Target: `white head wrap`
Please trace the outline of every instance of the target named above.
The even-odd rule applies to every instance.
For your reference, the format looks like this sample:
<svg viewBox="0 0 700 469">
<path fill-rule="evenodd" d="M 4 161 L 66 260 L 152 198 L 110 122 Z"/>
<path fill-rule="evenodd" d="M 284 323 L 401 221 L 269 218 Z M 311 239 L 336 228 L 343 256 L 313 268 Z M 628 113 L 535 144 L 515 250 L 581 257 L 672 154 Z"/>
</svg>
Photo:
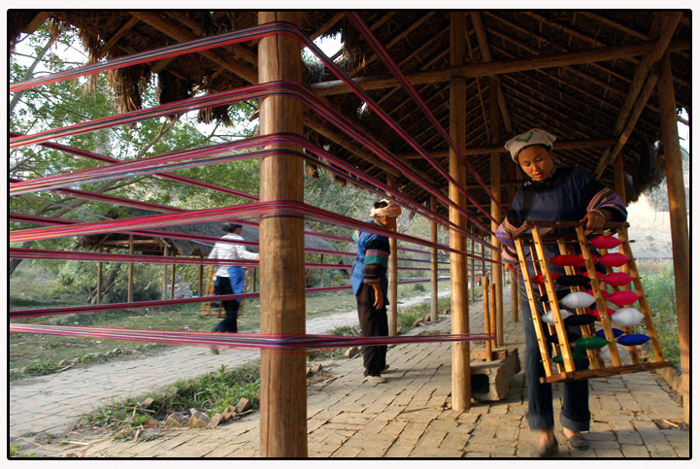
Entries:
<svg viewBox="0 0 700 469">
<path fill-rule="evenodd" d="M 544 145 L 551 149 L 553 148 L 553 144 L 557 137 L 541 129 L 534 128 L 526 132 L 518 135 L 506 142 L 504 146 L 510 152 L 512 160 L 515 162 L 518 154 L 523 148 L 534 145 Z"/>
<path fill-rule="evenodd" d="M 391 200 L 387 199 L 383 199 L 379 202 L 385 202 L 389 205 L 383 207 L 377 208 L 372 207 L 371 211 L 370 216 L 375 217 L 384 217 L 397 218 L 401 213 L 401 207 Z"/>
</svg>

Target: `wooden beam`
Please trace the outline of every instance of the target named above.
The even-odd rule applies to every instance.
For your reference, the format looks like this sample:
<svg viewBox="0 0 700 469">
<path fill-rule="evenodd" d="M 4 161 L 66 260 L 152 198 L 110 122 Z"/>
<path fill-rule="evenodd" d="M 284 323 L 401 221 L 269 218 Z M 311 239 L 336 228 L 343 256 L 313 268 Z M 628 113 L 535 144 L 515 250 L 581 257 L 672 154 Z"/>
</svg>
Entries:
<svg viewBox="0 0 700 469">
<path fill-rule="evenodd" d="M 629 139 L 650 97 L 654 90 L 658 77 L 656 74 L 651 74 L 648 78 L 647 83 L 638 98 L 637 102 L 634 104 L 633 109 L 628 121 L 613 148 L 609 153 L 600 160 L 596 168 L 596 178 L 600 178 L 608 165 L 604 161 L 621 157 L 621 153 L 622 149 Z"/>
<path fill-rule="evenodd" d="M 644 87 L 652 68 L 660 59 L 667 49 L 671 49 L 670 45 L 672 41 L 673 35 L 683 14 L 682 12 L 673 12 L 665 15 L 662 21 L 662 25 L 658 40 L 654 42 L 654 47 L 644 56 L 636 70 L 621 111 L 616 121 L 612 131 L 612 135 L 620 135 L 626 124 L 630 121 L 629 117 L 635 110 L 634 106 Z M 595 174 L 596 178 L 600 178 L 605 168 L 616 155 L 611 152 L 611 149 L 607 149 L 603 154 L 596 168 Z M 620 147 L 625 144 L 619 141 Z"/>
<path fill-rule="evenodd" d="M 321 36 L 330 29 L 339 21 L 344 17 L 345 13 L 341 11 L 335 14 L 326 22 L 322 26 L 312 33 L 309 37 L 312 41 Z"/>
<path fill-rule="evenodd" d="M 690 254 L 685 189 L 677 124 L 677 114 L 672 72 L 669 54 L 667 53 L 661 60 L 659 70 L 658 91 L 662 125 L 662 139 L 665 158 L 670 220 L 674 261 L 675 292 L 680 353 L 681 357 L 681 373 L 684 408 L 684 416 L 686 423 L 690 423 L 690 319 L 690 262 Z"/>
<path fill-rule="evenodd" d="M 134 11 L 129 13 L 169 37 L 179 42 L 186 42 L 196 40 L 197 36 L 185 30 L 181 27 L 169 21 L 157 13 L 142 11 Z M 249 83 L 257 84 L 257 76 L 254 70 L 249 67 L 234 61 L 229 57 L 225 57 L 222 53 L 215 50 L 205 50 L 198 53 L 221 67 L 233 73 Z"/>
<path fill-rule="evenodd" d="M 395 168 L 382 160 L 364 147 L 356 143 L 349 137 L 344 134 L 339 133 L 336 129 L 331 128 L 325 121 L 314 115 L 306 115 L 304 123 L 307 127 L 326 138 L 341 146 L 354 155 L 363 159 L 372 165 L 393 176 L 400 177 L 401 173 Z"/>
<path fill-rule="evenodd" d="M 105 44 L 100 49 L 100 53 L 105 54 L 113 47 L 120 38 L 134 26 L 138 23 L 139 19 L 132 16 L 125 24 L 121 26 L 117 32 L 109 38 Z"/>
<path fill-rule="evenodd" d="M 557 141 L 556 146 L 556 151 L 607 146 L 615 144 L 619 139 L 615 137 L 609 137 L 611 138 L 583 139 L 567 140 Z M 501 143 L 472 147 L 467 147 L 464 151 L 464 155 L 486 155 L 496 151 L 500 153 L 507 153 L 507 151 Z M 396 155 L 402 160 L 419 159 L 423 157 L 417 153 L 400 153 Z M 448 157 L 448 150 L 430 152 L 432 157 L 438 159 L 442 159 Z"/>
<path fill-rule="evenodd" d="M 261 334 L 305 334 L 304 218 L 270 214 L 260 219 L 260 288 Z M 261 352 L 260 427 L 260 451 L 263 458 L 304 458 L 308 456 L 307 428 L 306 354 L 266 350 Z M 281 200 L 303 202 L 303 159 L 297 156 L 279 154 L 262 158 L 260 165 L 260 202 Z M 272 36 L 261 39 L 258 45 L 259 81 L 263 83 L 280 80 L 302 82 L 302 70 L 300 44 L 293 38 L 282 36 Z M 282 132 L 302 135 L 303 127 L 302 104 L 294 98 L 281 95 L 273 95 L 260 100 L 260 135 Z M 302 15 L 297 12 L 258 12 L 259 25 L 282 20 L 299 26 Z M 282 145 L 273 148 L 290 148 Z"/>
<path fill-rule="evenodd" d="M 451 74 L 455 74 L 463 77 L 472 78 L 564 66 L 599 62 L 648 54 L 655 46 L 657 42 L 641 42 L 633 44 L 592 49 L 568 53 L 551 54 L 504 61 L 474 63 L 440 69 L 417 72 L 406 76 L 413 85 L 449 81 Z M 357 85 L 366 90 L 380 89 L 398 86 L 398 82 L 392 77 L 364 76 L 354 80 Z M 322 96 L 351 93 L 350 89 L 339 80 L 311 84 L 309 88 L 318 95 Z M 688 40 L 672 40 L 669 45 L 669 50 L 675 51 L 688 49 L 690 45 Z"/>
<path fill-rule="evenodd" d="M 42 11 L 37 13 L 27 25 L 23 28 L 22 32 L 23 32 L 29 35 L 35 32 L 40 26 L 44 24 L 47 19 L 51 16 L 53 12 L 47 11 Z"/>
<path fill-rule="evenodd" d="M 492 268 L 492 280 L 493 284 L 492 293 L 495 300 L 495 314 L 496 346 L 503 346 L 503 288 L 500 243 L 496 236 L 492 234 L 490 243 L 499 249 L 491 250 Z M 501 175 L 500 152 L 495 151 L 490 154 L 490 189 L 495 199 L 490 201 L 491 209 L 491 216 L 496 220 L 491 222 L 491 231 L 495 233 L 498 227 L 501 216 Z M 491 137 L 492 144 L 498 142 L 500 138 L 498 95 L 498 90 L 495 78 L 491 77 L 489 87 L 489 105 Z"/>
<path fill-rule="evenodd" d="M 493 59 L 486 34 L 486 30 L 483 23 L 480 12 L 471 12 L 470 16 L 475 29 L 480 51 L 483 59 L 486 62 L 492 62 Z M 498 104 L 505 127 L 509 134 L 512 133 L 512 124 L 502 88 L 501 85 L 500 80 L 493 80 L 493 82 L 497 88 Z"/>
<path fill-rule="evenodd" d="M 452 334 L 469 334 L 469 313 L 468 286 L 466 280 L 466 256 L 451 252 L 450 259 Z M 471 375 L 469 342 L 454 342 L 452 346 L 452 409 L 456 411 L 468 411 L 471 407 Z M 455 75 L 450 81 L 450 116 L 449 129 L 450 135 L 461 150 L 465 147 L 466 119 L 466 78 Z M 459 65 L 464 63 L 466 54 L 466 43 L 464 31 L 466 30 L 466 17 L 464 12 L 450 12 L 450 65 Z M 449 174 L 457 184 L 449 183 L 449 197 L 457 206 L 466 208 L 466 199 L 458 189 L 458 185 L 464 185 L 466 181 L 466 168 L 456 153 L 450 149 L 449 164 Z M 460 251 L 466 251 L 466 237 L 455 230 L 450 230 L 450 247 Z M 466 218 L 450 205 L 449 210 L 449 221 L 466 230 Z"/>
<path fill-rule="evenodd" d="M 438 320 L 438 249 L 433 247 L 430 252 L 431 293 L 431 301 L 430 306 L 431 322 L 437 322 Z M 437 222 L 433 220 L 430 221 L 431 242 L 437 244 L 438 240 L 437 233 Z M 430 211 L 437 214 L 437 202 L 435 196 L 430 196 Z"/>
<path fill-rule="evenodd" d="M 398 300 L 398 281 L 397 242 L 396 238 L 389 238 L 390 252 L 388 263 L 388 289 L 387 293 L 389 303 L 387 312 L 388 326 L 388 330 L 389 336 L 397 336 L 397 320 L 398 310 L 397 306 Z M 389 187 L 396 188 L 396 178 L 391 175 L 387 175 L 387 184 Z"/>
</svg>

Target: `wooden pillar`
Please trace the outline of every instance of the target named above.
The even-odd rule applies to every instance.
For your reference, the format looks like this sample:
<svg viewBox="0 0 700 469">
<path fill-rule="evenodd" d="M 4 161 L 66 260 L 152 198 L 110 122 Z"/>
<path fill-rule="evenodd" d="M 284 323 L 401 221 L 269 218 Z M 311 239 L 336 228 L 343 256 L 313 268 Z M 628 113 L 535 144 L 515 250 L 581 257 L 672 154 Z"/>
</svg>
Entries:
<svg viewBox="0 0 700 469">
<path fill-rule="evenodd" d="M 176 264 L 171 264 L 172 266 L 171 280 L 170 299 L 174 299 L 175 286 L 176 276 Z"/>
<path fill-rule="evenodd" d="M 100 304 L 102 299 L 102 294 L 103 272 L 103 262 L 99 260 L 97 268 L 97 274 L 96 297 L 96 304 Z M 98 252 L 102 252 L 101 248 Z"/>
<path fill-rule="evenodd" d="M 511 273 L 511 290 L 512 312 L 512 319 L 515 324 L 519 321 L 519 310 L 520 306 L 519 287 L 519 280 L 517 271 L 513 270 Z M 509 205 L 511 205 L 514 199 L 516 191 L 516 187 L 512 185 L 508 185 L 508 193 Z"/>
<path fill-rule="evenodd" d="M 491 243 L 498 249 L 491 251 L 491 259 L 495 261 L 492 265 L 492 281 L 495 285 L 496 321 L 495 327 L 497 338 L 497 346 L 503 346 L 503 283 L 500 244 L 494 234 L 491 238 Z M 495 200 L 491 200 L 491 215 L 496 221 L 491 221 L 491 230 L 495 233 L 499 225 L 498 221 L 501 219 L 501 180 L 500 157 L 499 151 L 490 153 L 490 176 L 491 190 L 494 195 Z M 498 96 L 498 86 L 497 79 L 492 77 L 489 82 L 489 106 L 491 139 L 494 144 L 499 142 L 500 134 Z"/>
<path fill-rule="evenodd" d="M 198 296 L 200 297 L 204 296 L 204 287 L 203 283 L 204 275 L 204 265 L 199 265 L 198 274 Z"/>
<path fill-rule="evenodd" d="M 304 219 L 296 216 L 268 214 L 260 218 L 260 292 L 261 334 L 305 334 L 304 233 Z M 304 458 L 308 456 L 307 429 L 306 353 L 265 350 L 261 352 L 260 427 L 260 439 L 261 457 Z M 278 154 L 262 158 L 260 168 L 260 203 L 281 200 L 303 202 L 303 160 L 296 156 Z M 258 70 L 260 83 L 281 80 L 301 82 L 302 74 L 300 45 L 295 39 L 284 36 L 269 36 L 261 39 L 258 46 Z M 260 100 L 260 135 L 281 132 L 303 134 L 302 105 L 297 99 L 281 95 L 273 95 Z M 258 24 L 280 21 L 300 25 L 301 14 L 297 12 L 258 12 Z M 278 149 L 291 147 L 278 145 Z"/>
<path fill-rule="evenodd" d="M 163 268 L 162 291 L 162 300 L 166 299 L 167 291 L 168 266 L 167 264 L 163 264 Z M 166 257 L 168 256 L 168 248 L 167 243 L 164 247 L 163 256 Z"/>
<path fill-rule="evenodd" d="M 431 317 L 431 322 L 438 322 L 438 252 L 437 248 L 431 248 L 431 301 L 430 305 Z M 437 244 L 438 239 L 437 234 L 437 222 L 433 220 L 430 221 L 431 231 L 431 242 Z M 430 202 L 430 211 L 437 214 L 437 202 L 435 197 L 431 195 Z"/>
<path fill-rule="evenodd" d="M 681 367 L 685 421 L 690 424 L 690 401 L 689 386 L 690 372 L 689 337 L 690 331 L 689 316 L 690 312 L 689 261 L 690 256 L 685 192 L 679 138 L 677 128 L 678 118 L 670 59 L 668 51 L 659 64 L 659 78 L 657 85 L 662 126 L 662 137 L 666 168 L 669 207 L 674 263 L 675 288 Z"/>
<path fill-rule="evenodd" d="M 475 242 L 472 238 L 470 241 L 470 253 L 472 256 L 470 264 L 470 276 L 471 298 L 471 302 L 475 301 L 476 295 L 476 283 L 475 268 L 476 260 L 473 256 L 475 255 Z M 475 233 L 474 225 L 470 223 L 470 229 L 469 231 L 473 236 Z"/>
<path fill-rule="evenodd" d="M 134 267 L 134 263 L 130 262 L 128 265 L 127 284 L 127 302 L 133 302 L 133 287 Z M 133 253 L 133 235 L 129 235 L 129 254 L 132 255 Z"/>
<path fill-rule="evenodd" d="M 511 285 L 512 319 L 514 323 L 518 322 L 519 307 L 518 298 L 518 291 L 519 287 L 517 274 L 515 271 L 511 271 L 510 276 L 511 281 Z"/>
<path fill-rule="evenodd" d="M 469 334 L 468 287 L 466 281 L 466 255 L 450 253 L 452 328 L 452 334 Z M 458 411 L 468 411 L 471 406 L 471 378 L 469 342 L 454 342 L 452 346 L 452 409 Z M 466 148 L 466 78 L 455 75 L 450 79 L 449 126 L 450 135 L 461 149 Z M 463 65 L 465 56 L 466 20 L 465 12 L 451 12 L 450 17 L 450 65 Z M 466 182 L 466 168 L 454 151 L 450 148 L 449 157 L 449 175 L 463 188 Z M 460 251 L 466 251 L 465 236 L 454 230 L 450 230 L 450 246 Z M 454 183 L 449 184 L 449 197 L 460 207 L 466 207 L 466 200 Z M 450 221 L 462 228 L 466 228 L 466 218 L 450 206 L 449 213 Z"/>
<path fill-rule="evenodd" d="M 320 269 L 321 273 L 321 287 L 324 287 L 324 275 L 325 269 L 323 268 Z M 324 262 L 324 256 L 322 253 L 320 256 L 320 263 L 323 264 Z"/>
<path fill-rule="evenodd" d="M 397 242 L 396 238 L 389 238 L 390 254 L 388 261 L 388 290 L 387 292 L 389 305 L 387 310 L 388 328 L 389 336 L 395 336 L 397 333 L 397 317 L 398 311 L 397 307 L 398 299 L 398 272 L 397 268 L 398 264 L 397 259 Z M 392 175 L 387 175 L 387 182 L 390 187 L 395 188 L 396 184 L 396 178 Z"/>
</svg>

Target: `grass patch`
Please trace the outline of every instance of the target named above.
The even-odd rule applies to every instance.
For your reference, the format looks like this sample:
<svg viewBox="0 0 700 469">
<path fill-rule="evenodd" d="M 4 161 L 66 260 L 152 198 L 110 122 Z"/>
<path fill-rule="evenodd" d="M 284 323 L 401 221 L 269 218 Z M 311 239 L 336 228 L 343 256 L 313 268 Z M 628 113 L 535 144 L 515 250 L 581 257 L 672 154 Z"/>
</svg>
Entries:
<svg viewBox="0 0 700 469">
<path fill-rule="evenodd" d="M 32 458 L 37 457 L 35 453 L 22 453 L 22 449 L 20 446 L 16 445 L 11 445 L 10 444 L 8 457 L 12 459 L 13 458 Z"/>
<path fill-rule="evenodd" d="M 259 408 L 260 376 L 259 364 L 242 366 L 228 371 L 226 365 L 222 365 L 218 370 L 193 379 L 179 381 L 155 394 L 127 399 L 88 413 L 83 418 L 83 423 L 89 426 L 107 428 L 118 431 L 118 437 L 128 438 L 151 417 L 161 421 L 173 413 L 187 414 L 190 408 L 195 408 L 210 415 L 228 410 L 229 406 L 235 406 L 242 397 L 248 399 L 254 408 Z M 140 404 L 147 396 L 155 400 L 147 409 L 153 412 L 140 411 Z"/>
<path fill-rule="evenodd" d="M 412 329 L 415 321 L 420 318 L 423 318 L 430 313 L 430 302 L 428 301 L 414 306 L 403 308 L 399 311 L 397 321 L 398 326 L 403 333 L 405 333 Z M 451 300 L 448 296 L 443 298 L 438 298 L 438 312 L 443 311 L 450 308 L 451 304 Z"/>
<path fill-rule="evenodd" d="M 665 358 L 673 363 L 675 369 L 680 373 L 680 357 L 678 331 L 674 273 L 672 263 L 660 261 L 637 261 L 640 276 L 653 318 Z M 647 344 L 648 349 L 651 354 L 651 347 Z"/>
</svg>

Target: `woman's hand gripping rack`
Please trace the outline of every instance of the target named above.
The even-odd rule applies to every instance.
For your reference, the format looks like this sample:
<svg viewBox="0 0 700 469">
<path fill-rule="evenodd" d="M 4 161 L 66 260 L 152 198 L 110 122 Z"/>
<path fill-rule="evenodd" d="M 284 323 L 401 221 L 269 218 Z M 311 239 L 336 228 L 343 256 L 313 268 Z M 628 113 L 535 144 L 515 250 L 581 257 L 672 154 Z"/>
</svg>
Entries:
<svg viewBox="0 0 700 469">
<path fill-rule="evenodd" d="M 607 222 L 603 229 L 595 232 L 586 231 L 581 222 L 526 221 L 518 230 L 512 233 L 542 357 L 545 374 L 543 382 L 569 381 L 642 371 L 671 366 L 670 362 L 664 360 L 656 329 L 629 244 L 626 222 Z M 653 357 L 641 358 L 639 345 L 650 342 Z M 548 259 L 546 245 L 555 246 L 559 253 Z M 549 264 L 564 267 L 564 276 L 552 272 Z M 542 302 L 546 313 L 540 317 L 538 313 L 538 302 Z M 634 327 L 644 325 L 646 333 L 635 333 Z M 528 269 L 527 250 L 532 258 L 532 266 Z M 591 246 L 599 251 L 600 257 L 591 254 Z M 619 246 L 619 252 L 609 254 L 608 250 Z M 550 345 L 554 347 L 555 355 L 552 359 L 549 351 Z M 618 307 L 616 311 L 609 308 L 607 302 Z M 557 292 L 556 285 L 568 288 Z M 622 268 L 617 273 L 612 267 Z M 639 309 L 633 307 L 638 301 Z"/>
</svg>

